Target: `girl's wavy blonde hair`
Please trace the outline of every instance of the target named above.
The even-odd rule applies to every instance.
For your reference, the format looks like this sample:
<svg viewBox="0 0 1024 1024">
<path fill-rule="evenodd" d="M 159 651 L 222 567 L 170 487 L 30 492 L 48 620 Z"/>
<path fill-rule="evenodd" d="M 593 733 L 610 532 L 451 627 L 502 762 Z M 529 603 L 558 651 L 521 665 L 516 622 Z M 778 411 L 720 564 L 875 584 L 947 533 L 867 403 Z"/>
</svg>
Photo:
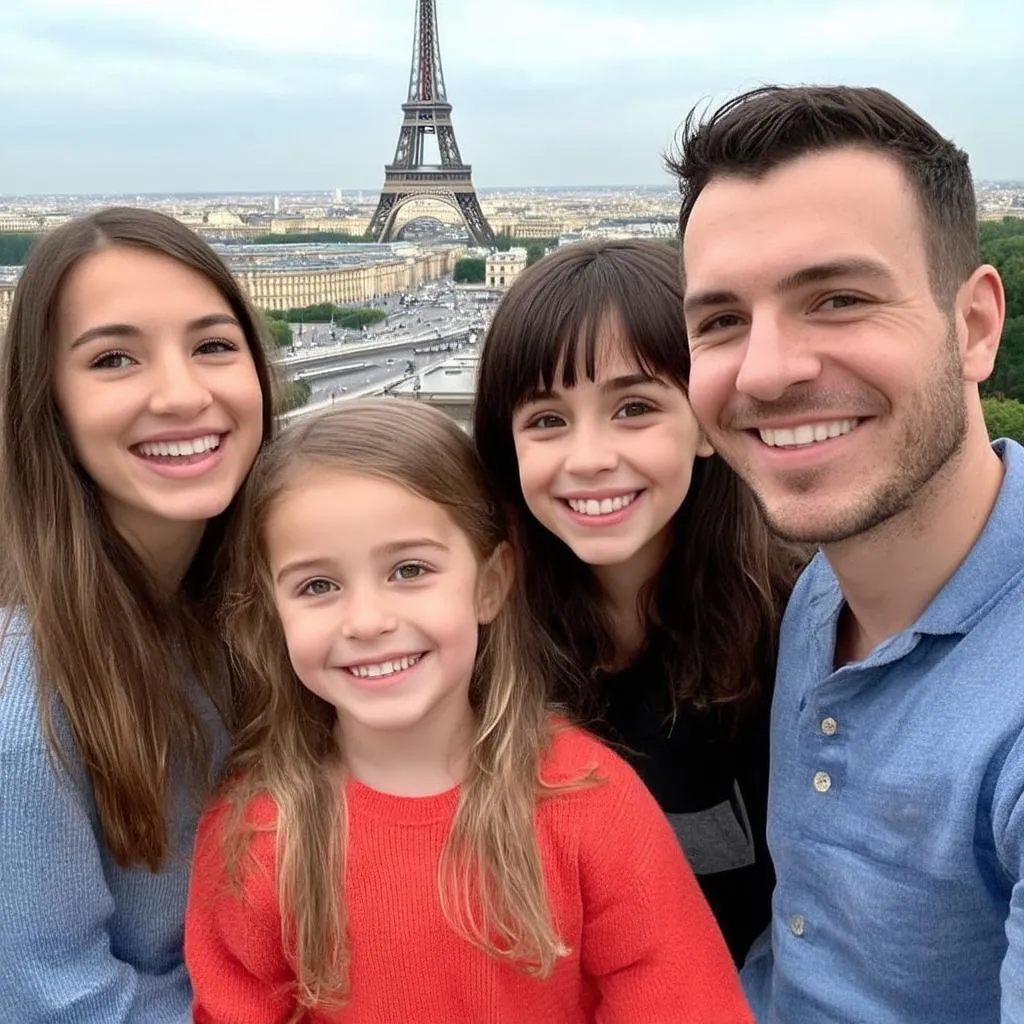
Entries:
<svg viewBox="0 0 1024 1024">
<path fill-rule="evenodd" d="M 233 552 L 225 628 L 240 689 L 241 725 L 226 777 L 230 807 L 225 844 L 230 879 L 239 885 L 253 829 L 246 821 L 246 808 L 259 794 L 269 794 L 276 804 L 277 881 L 283 921 L 282 940 L 296 964 L 296 999 L 300 1007 L 344 1003 L 349 998 L 346 910 L 336 881 L 344 877 L 346 814 L 343 792 L 344 754 L 336 739 L 336 709 L 302 685 L 293 670 L 275 609 L 264 541 L 268 513 L 299 472 L 319 468 L 364 474 L 392 481 L 443 507 L 467 537 L 481 566 L 507 537 L 490 499 L 481 465 L 469 437 L 444 413 L 401 400 L 359 400 L 305 420 L 285 432 L 260 456 L 243 493 L 240 528 Z M 471 943 L 540 977 L 550 976 L 557 958 L 567 952 L 553 926 L 534 825 L 537 799 L 557 790 L 541 781 L 541 762 L 552 735 L 544 660 L 555 655 L 542 649 L 526 613 L 513 593 L 492 623 L 483 627 L 469 695 L 478 722 L 468 772 L 439 868 L 439 897 L 446 917 Z"/>
</svg>

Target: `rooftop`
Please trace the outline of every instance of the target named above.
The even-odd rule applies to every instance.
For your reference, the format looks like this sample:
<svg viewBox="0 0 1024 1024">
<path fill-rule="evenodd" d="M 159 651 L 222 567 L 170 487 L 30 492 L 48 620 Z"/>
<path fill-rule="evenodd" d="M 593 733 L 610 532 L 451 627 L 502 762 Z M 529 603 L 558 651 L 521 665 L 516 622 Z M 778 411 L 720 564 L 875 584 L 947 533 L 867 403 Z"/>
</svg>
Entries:
<svg viewBox="0 0 1024 1024">
<path fill-rule="evenodd" d="M 475 392 L 478 362 L 478 356 L 474 354 L 460 354 L 405 381 L 392 389 L 392 393 L 406 397 L 416 396 L 422 399 L 457 399 L 471 401 Z"/>
</svg>

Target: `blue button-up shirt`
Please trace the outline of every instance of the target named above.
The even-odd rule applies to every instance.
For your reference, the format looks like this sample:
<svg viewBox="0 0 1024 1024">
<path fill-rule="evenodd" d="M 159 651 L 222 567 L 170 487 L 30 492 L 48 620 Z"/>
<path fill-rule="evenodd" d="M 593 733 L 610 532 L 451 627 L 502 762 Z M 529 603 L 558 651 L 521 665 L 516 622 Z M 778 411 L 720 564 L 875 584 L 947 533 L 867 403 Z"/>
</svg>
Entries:
<svg viewBox="0 0 1024 1024">
<path fill-rule="evenodd" d="M 837 621 L 844 601 L 828 560 L 819 553 L 800 579 L 784 619 L 773 716 L 768 839 L 778 875 L 771 931 L 753 948 L 743 973 L 744 986 L 761 1024 L 989 1024 L 1024 1024 L 1024 447 L 1004 440 L 994 445 L 1006 469 L 996 505 L 982 534 L 965 561 L 914 625 L 881 644 L 863 661 L 833 669 Z"/>
</svg>

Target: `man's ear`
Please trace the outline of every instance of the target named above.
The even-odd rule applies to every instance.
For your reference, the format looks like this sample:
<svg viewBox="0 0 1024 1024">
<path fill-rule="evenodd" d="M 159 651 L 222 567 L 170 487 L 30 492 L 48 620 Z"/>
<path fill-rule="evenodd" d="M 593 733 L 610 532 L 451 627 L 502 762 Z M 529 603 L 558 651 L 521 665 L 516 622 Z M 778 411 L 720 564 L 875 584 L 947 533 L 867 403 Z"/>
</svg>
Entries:
<svg viewBox="0 0 1024 1024">
<path fill-rule="evenodd" d="M 480 624 L 487 624 L 493 621 L 506 601 L 515 577 L 515 561 L 511 546 L 506 542 L 501 542 L 481 568 L 477 588 L 477 616 Z"/>
<path fill-rule="evenodd" d="M 964 378 L 966 382 L 979 383 L 987 379 L 993 371 L 1005 317 L 1005 299 L 1003 286 L 998 273 L 992 266 L 985 265 L 978 268 L 959 290 L 956 302 L 955 316 L 959 319 L 959 335 Z"/>
</svg>

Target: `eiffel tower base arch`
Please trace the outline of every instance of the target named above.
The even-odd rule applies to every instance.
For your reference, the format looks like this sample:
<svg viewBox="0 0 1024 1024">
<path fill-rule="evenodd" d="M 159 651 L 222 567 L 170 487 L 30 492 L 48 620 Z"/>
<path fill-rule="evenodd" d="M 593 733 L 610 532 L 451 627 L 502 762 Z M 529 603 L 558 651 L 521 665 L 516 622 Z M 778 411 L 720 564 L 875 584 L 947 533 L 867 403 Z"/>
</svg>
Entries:
<svg viewBox="0 0 1024 1024">
<path fill-rule="evenodd" d="M 490 246 L 494 240 L 493 232 L 484 217 L 475 193 L 456 193 L 450 190 L 431 190 L 382 193 L 370 224 L 370 232 L 375 242 L 387 242 L 393 240 L 397 232 L 396 225 L 400 214 L 404 207 L 417 202 L 429 201 L 443 204 L 455 213 L 466 229 L 472 243 L 477 246 Z"/>
</svg>

